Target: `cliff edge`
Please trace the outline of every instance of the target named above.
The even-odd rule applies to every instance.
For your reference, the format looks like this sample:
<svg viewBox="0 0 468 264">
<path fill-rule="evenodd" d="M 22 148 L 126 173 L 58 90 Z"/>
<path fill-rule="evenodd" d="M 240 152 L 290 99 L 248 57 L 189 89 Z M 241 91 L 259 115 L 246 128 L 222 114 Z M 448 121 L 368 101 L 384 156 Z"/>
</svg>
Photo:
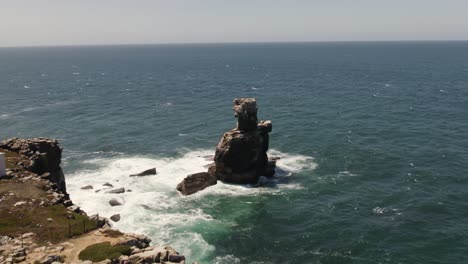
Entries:
<svg viewBox="0 0 468 264">
<path fill-rule="evenodd" d="M 118 263 L 122 264 L 139 263 L 185 263 L 185 257 L 180 255 L 172 248 L 168 246 L 150 246 L 151 239 L 144 235 L 132 234 L 127 234 L 111 228 L 108 220 L 97 215 L 89 216 L 72 202 L 67 192 L 65 179 L 61 166 L 62 149 L 56 140 L 45 138 L 35 138 L 29 139 L 13 138 L 0 142 L 0 151 L 6 154 L 6 175 L 0 177 L 0 263 L 41 263 L 45 264 L 58 263 Z"/>
</svg>

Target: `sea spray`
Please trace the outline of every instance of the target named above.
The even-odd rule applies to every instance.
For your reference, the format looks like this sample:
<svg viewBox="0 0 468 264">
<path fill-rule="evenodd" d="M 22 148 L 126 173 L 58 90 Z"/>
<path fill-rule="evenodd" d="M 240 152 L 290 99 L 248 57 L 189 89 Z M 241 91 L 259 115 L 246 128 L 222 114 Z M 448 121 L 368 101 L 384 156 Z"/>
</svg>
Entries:
<svg viewBox="0 0 468 264">
<path fill-rule="evenodd" d="M 206 157 L 212 155 L 212 150 L 193 150 L 174 158 L 155 158 L 144 156 L 115 156 L 111 158 L 96 158 L 80 161 L 88 169 L 78 170 L 71 174 L 67 175 L 67 187 L 74 202 L 89 214 L 99 214 L 106 217 L 119 213 L 122 219 L 112 225 L 125 232 L 134 232 L 148 234 L 153 240 L 153 244 L 168 244 L 178 249 L 191 260 L 205 260 L 214 259 L 216 252 L 216 247 L 208 243 L 203 236 L 205 232 L 225 233 L 234 224 L 231 219 L 224 219 L 219 216 L 214 217 L 206 212 L 203 207 L 210 203 L 200 202 L 229 197 L 252 196 L 275 193 L 291 189 L 301 189 L 300 183 L 280 180 L 302 170 L 313 170 L 316 166 L 312 157 L 283 153 L 272 149 L 270 155 L 281 157 L 278 161 L 279 176 L 270 180 L 274 185 L 273 189 L 268 183 L 266 188 L 255 188 L 251 185 L 241 185 L 225 184 L 221 182 L 200 192 L 188 197 L 180 195 L 174 187 L 188 174 L 206 170 L 205 166 L 211 162 Z M 129 175 L 152 167 L 157 167 L 157 175 L 141 177 L 129 177 Z M 116 196 L 123 200 L 123 206 L 110 206 L 108 201 Z M 107 193 L 110 189 L 124 187 L 127 192 L 120 194 L 113 194 Z M 238 213 L 249 214 L 249 203 L 246 203 L 244 211 Z M 92 185 L 92 190 L 81 190 L 81 186 Z M 110 183 L 114 187 L 102 186 L 106 183 Z M 89 169 L 90 165 L 95 169 Z"/>
</svg>

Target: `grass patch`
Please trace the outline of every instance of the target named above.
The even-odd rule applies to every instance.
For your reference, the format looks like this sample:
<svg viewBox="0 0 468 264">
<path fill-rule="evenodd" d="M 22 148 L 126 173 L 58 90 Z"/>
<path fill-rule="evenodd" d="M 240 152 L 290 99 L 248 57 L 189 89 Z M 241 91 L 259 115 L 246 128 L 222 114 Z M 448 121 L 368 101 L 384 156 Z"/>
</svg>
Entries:
<svg viewBox="0 0 468 264">
<path fill-rule="evenodd" d="M 115 238 L 123 236 L 124 234 L 118 230 L 110 229 L 105 229 L 103 232 L 104 235 L 105 233 L 105 236 Z"/>
<path fill-rule="evenodd" d="M 32 232 L 36 234 L 35 239 L 38 244 L 44 244 L 47 242 L 57 243 L 72 237 L 86 233 L 97 228 L 97 222 L 90 220 L 87 216 L 69 212 L 64 205 L 60 204 L 54 205 L 49 205 L 49 195 L 46 191 L 46 182 L 33 180 L 22 181 L 17 178 L 0 180 L 0 234 L 17 237 L 24 233 Z M 26 162 L 29 160 L 15 152 L 0 149 L 0 152 L 6 153 L 7 167 L 15 173 L 26 174 L 29 173 L 19 166 L 17 162 Z"/>
<path fill-rule="evenodd" d="M 89 260 L 93 262 L 97 262 L 105 260 L 110 258 L 110 260 L 119 258 L 122 255 L 130 255 L 131 251 L 130 246 L 126 245 L 111 246 L 110 242 L 104 242 L 100 243 L 88 246 L 88 247 L 79 253 L 79 259 L 84 261 L 85 260 Z"/>
<path fill-rule="evenodd" d="M 67 239 L 71 237 L 86 233 L 97 228 L 97 223 L 91 220 L 86 216 L 75 213 L 69 213 L 62 204 L 40 207 L 36 205 L 23 205 L 4 210 L 0 210 L 0 234 L 17 237 L 24 233 L 33 232 L 36 234 L 35 239 L 40 245 L 49 242 L 56 243 Z M 49 217 L 52 221 L 48 221 Z"/>
<path fill-rule="evenodd" d="M 24 233 L 32 232 L 36 234 L 35 239 L 37 243 L 44 244 L 49 241 L 53 243 L 60 242 L 67 239 L 72 236 L 80 235 L 97 228 L 97 223 L 91 220 L 86 216 L 69 212 L 63 204 L 51 205 L 48 204 L 48 194 L 45 190 L 45 183 L 33 180 L 24 182 L 13 179 L 9 180 L 0 180 L 0 234 L 17 237 Z"/>
</svg>

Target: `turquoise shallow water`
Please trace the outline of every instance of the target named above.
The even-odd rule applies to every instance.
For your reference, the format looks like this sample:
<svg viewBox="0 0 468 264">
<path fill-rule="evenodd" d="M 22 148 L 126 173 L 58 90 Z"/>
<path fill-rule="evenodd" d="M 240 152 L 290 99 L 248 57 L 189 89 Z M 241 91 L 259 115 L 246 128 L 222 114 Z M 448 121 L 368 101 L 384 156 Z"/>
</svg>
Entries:
<svg viewBox="0 0 468 264">
<path fill-rule="evenodd" d="M 64 148 L 64 168 L 71 197 L 88 212 L 121 213 L 123 220 L 115 225 L 127 231 L 148 233 L 156 243 L 169 243 L 193 260 L 197 259 L 206 263 L 464 263 L 468 261 L 468 164 L 468 121 L 468 42 L 395 42 L 391 43 L 324 43 L 125 46 L 34 48 L 0 48 L 0 138 L 45 136 L 59 139 Z M 178 181 L 188 173 L 202 170 L 223 132 L 236 125 L 231 109 L 233 97 L 257 97 L 260 118 L 273 120 L 270 147 L 281 157 L 279 177 L 263 189 L 219 184 L 205 193 L 189 198 L 180 197 L 174 190 Z M 108 195 L 83 192 L 79 187 L 89 183 L 99 185 L 105 182 L 126 186 L 134 191 L 121 196 L 126 205 L 118 209 L 107 207 Z M 127 174 L 156 165 L 160 173 L 156 176 L 139 180 L 129 179 Z"/>
</svg>

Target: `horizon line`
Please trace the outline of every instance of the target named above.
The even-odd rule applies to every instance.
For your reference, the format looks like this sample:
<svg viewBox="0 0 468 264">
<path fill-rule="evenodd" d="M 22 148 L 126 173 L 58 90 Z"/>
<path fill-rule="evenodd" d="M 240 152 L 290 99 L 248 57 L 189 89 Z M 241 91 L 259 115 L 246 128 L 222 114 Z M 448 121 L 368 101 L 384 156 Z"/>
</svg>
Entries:
<svg viewBox="0 0 468 264">
<path fill-rule="evenodd" d="M 437 40 L 432 39 L 420 40 L 406 40 L 401 40 L 325 40 L 303 41 L 255 41 L 251 42 L 245 41 L 219 42 L 171 42 L 149 43 L 114 43 L 92 44 L 50 44 L 41 45 L 43 44 L 33 45 L 0 46 L 0 48 L 44 48 L 77 47 L 94 47 L 117 46 L 161 46 L 176 45 L 180 46 L 187 45 L 218 45 L 241 44 L 291 44 L 324 43 L 384 43 L 411 42 L 415 43 L 420 42 L 468 42 L 468 39 L 459 39 Z"/>
</svg>

